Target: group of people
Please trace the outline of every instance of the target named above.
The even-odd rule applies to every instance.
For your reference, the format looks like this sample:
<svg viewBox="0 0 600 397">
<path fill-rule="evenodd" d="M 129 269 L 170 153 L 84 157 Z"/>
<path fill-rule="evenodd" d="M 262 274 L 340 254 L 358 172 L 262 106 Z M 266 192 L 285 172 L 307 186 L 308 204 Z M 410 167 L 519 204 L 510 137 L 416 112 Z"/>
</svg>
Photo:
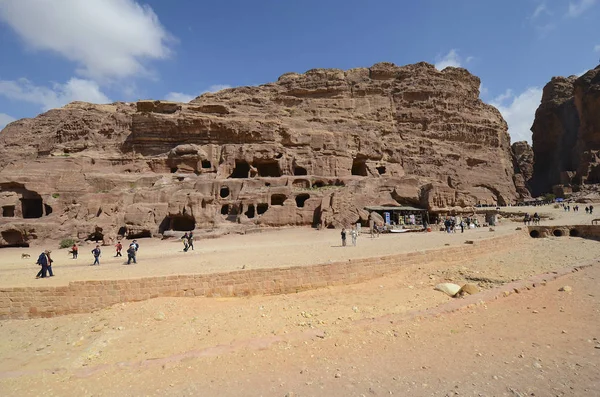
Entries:
<svg viewBox="0 0 600 397">
<path fill-rule="evenodd" d="M 128 259 L 127 264 L 129 265 L 133 261 L 134 264 L 137 264 L 136 255 L 139 248 L 139 244 L 137 240 L 133 240 L 129 246 L 127 250 Z M 101 255 L 101 250 L 99 245 L 95 245 L 97 246 L 91 251 L 94 257 L 94 261 L 92 265 L 100 265 L 99 259 Z M 115 257 L 122 257 L 122 253 L 123 245 L 119 240 L 115 246 L 116 252 Z"/>
<path fill-rule="evenodd" d="M 534 225 L 539 225 L 540 221 L 540 217 L 538 213 L 536 211 L 532 217 L 529 213 L 526 213 L 523 220 L 525 226 L 529 225 L 533 222 Z"/>
<path fill-rule="evenodd" d="M 41 265 L 41 270 L 37 273 L 36 278 L 42 278 L 54 276 L 52 269 L 52 264 L 53 260 L 50 258 L 51 250 L 45 250 L 38 258 L 36 264 Z M 127 264 L 129 265 L 132 261 L 135 265 L 137 262 L 136 258 L 139 247 L 137 240 L 133 240 L 127 250 L 128 259 Z M 91 266 L 100 265 L 100 259 L 102 252 L 99 244 L 91 251 L 94 260 Z M 72 255 L 72 259 L 77 259 L 79 248 L 76 243 L 72 245 L 70 252 Z M 115 246 L 116 250 L 115 257 L 122 257 L 122 252 L 123 246 L 119 240 Z"/>
<path fill-rule="evenodd" d="M 354 246 L 356 246 L 357 242 L 357 238 L 359 234 L 355 226 L 352 226 L 352 228 L 349 233 L 351 237 L 353 247 Z M 347 233 L 345 226 L 341 231 L 341 235 L 342 245 L 343 247 L 347 246 L 347 237 L 348 231 Z"/>
<path fill-rule="evenodd" d="M 187 231 L 181 238 L 184 245 L 184 247 L 183 251 L 186 252 L 191 248 L 191 250 L 194 250 L 194 244 L 193 246 L 194 239 L 193 232 L 190 231 L 189 234 Z"/>
<path fill-rule="evenodd" d="M 448 233 L 456 233 L 459 228 L 463 234 L 466 227 L 468 229 L 471 228 L 480 227 L 478 220 L 476 218 L 466 217 L 467 218 L 448 216 L 444 221 L 444 230 Z"/>
</svg>

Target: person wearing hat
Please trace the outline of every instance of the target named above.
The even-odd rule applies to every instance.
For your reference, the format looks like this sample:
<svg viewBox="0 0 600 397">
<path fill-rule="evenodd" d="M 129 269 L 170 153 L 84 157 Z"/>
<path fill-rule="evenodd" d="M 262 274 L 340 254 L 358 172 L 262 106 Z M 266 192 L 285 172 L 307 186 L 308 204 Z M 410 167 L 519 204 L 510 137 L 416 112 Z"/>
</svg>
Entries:
<svg viewBox="0 0 600 397">
<path fill-rule="evenodd" d="M 51 278 L 53 274 L 51 266 L 52 261 L 50 257 L 51 250 L 45 250 L 44 252 L 40 254 L 36 263 L 41 266 L 41 270 L 37 273 L 36 278 L 43 278 L 47 277 L 46 275 L 48 272 Z"/>
</svg>

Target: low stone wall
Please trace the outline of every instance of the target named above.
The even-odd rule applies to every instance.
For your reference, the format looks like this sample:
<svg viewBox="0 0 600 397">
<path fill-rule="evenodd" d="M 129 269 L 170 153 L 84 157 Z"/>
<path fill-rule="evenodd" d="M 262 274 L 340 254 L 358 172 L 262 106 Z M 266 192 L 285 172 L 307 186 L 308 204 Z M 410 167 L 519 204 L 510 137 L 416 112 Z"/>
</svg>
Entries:
<svg viewBox="0 0 600 397">
<path fill-rule="evenodd" d="M 52 287 L 22 287 L 0 288 L 0 319 L 22 319 L 40 317 L 50 317 L 75 313 L 83 313 L 105 308 L 118 303 L 141 301 L 158 297 L 233 296 L 266 295 L 291 293 L 330 286 L 357 283 L 391 274 L 406 266 L 423 264 L 442 260 L 451 263 L 468 260 L 495 250 L 512 247 L 526 235 L 518 232 L 505 236 L 475 241 L 471 244 L 372 258 L 349 260 L 345 262 L 281 268 L 246 270 L 212 274 L 159 276 L 136 279 L 93 281 L 75 281 L 66 286 Z"/>
<path fill-rule="evenodd" d="M 562 225 L 560 226 L 528 226 L 528 232 L 530 237 L 537 238 L 552 237 L 550 236 L 561 237 L 566 236 L 587 238 L 590 239 L 600 239 L 600 225 Z"/>
</svg>

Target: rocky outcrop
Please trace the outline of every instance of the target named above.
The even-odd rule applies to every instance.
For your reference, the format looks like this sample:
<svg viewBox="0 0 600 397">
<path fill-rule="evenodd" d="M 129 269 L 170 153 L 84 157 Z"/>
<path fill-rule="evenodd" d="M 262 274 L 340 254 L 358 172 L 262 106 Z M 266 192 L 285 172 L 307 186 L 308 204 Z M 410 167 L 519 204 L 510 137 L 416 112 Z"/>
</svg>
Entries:
<svg viewBox="0 0 600 397">
<path fill-rule="evenodd" d="M 44 229 L 38 235 L 116 238 L 117 234 L 139 236 L 159 235 L 169 230 L 239 229 L 243 227 L 322 224 L 337 227 L 368 218 L 364 205 L 416 205 L 436 211 L 447 207 L 514 203 L 518 196 L 513 179 L 514 171 L 507 126 L 499 112 L 479 99 L 479 79 L 464 69 L 450 67 L 440 72 L 426 62 L 400 67 L 385 62 L 370 67 L 349 70 L 315 69 L 302 74 L 286 73 L 275 82 L 256 87 L 240 87 L 202 95 L 188 104 L 158 101 L 96 105 L 77 103 L 8 125 L 0 134 L 0 175 L 3 214 L 0 226 L 29 232 L 39 224 L 51 225 L 51 233 Z M 35 216 L 21 216 L 31 209 L 27 200 L 35 200 Z"/>
<path fill-rule="evenodd" d="M 529 183 L 533 175 L 534 155 L 532 147 L 525 141 L 519 141 L 512 144 L 511 148 L 513 156 L 514 168 L 515 173 L 513 178 L 517 192 L 522 198 L 527 198 L 531 197 L 530 189 L 530 185 Z"/>
<path fill-rule="evenodd" d="M 554 77 L 544 88 L 542 102 L 537 110 L 533 127 L 534 174 L 531 183 L 532 189 L 535 195 L 551 192 L 555 185 L 576 185 L 600 182 L 599 154 L 600 140 L 598 133 L 600 125 L 598 113 L 600 109 L 600 66 L 579 77 Z"/>
</svg>

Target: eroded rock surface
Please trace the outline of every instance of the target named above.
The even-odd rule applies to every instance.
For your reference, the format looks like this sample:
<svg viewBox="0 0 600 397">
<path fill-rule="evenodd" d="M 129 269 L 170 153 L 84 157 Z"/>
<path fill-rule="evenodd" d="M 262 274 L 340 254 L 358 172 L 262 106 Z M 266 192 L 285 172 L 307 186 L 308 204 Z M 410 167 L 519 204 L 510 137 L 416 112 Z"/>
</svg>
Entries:
<svg viewBox="0 0 600 397">
<path fill-rule="evenodd" d="M 556 186 L 562 186 L 600 183 L 600 97 L 600 66 L 579 77 L 554 77 L 544 88 L 542 102 L 537 110 L 533 127 L 534 174 L 531 183 L 534 194 L 537 195 L 549 192 Z"/>
<path fill-rule="evenodd" d="M 240 87 L 202 95 L 188 104 L 158 101 L 104 105 L 73 103 L 38 116 L 9 124 L 0 134 L 0 198 L 3 211 L 0 228 L 28 232 L 33 228 L 39 237 L 115 238 L 119 234 L 141 237 L 160 234 L 170 230 L 223 230 L 265 226 L 322 224 L 327 227 L 337 227 L 368 218 L 364 205 L 415 205 L 434 210 L 447 207 L 514 203 L 518 196 L 513 179 L 514 171 L 507 126 L 499 112 L 479 99 L 480 80 L 463 69 L 450 67 L 440 72 L 426 62 L 399 67 L 387 62 L 368 67 L 348 70 L 314 69 L 303 74 L 285 73 L 276 82 L 256 87 Z M 25 211 L 32 211 L 33 217 L 22 216 Z"/>
</svg>

